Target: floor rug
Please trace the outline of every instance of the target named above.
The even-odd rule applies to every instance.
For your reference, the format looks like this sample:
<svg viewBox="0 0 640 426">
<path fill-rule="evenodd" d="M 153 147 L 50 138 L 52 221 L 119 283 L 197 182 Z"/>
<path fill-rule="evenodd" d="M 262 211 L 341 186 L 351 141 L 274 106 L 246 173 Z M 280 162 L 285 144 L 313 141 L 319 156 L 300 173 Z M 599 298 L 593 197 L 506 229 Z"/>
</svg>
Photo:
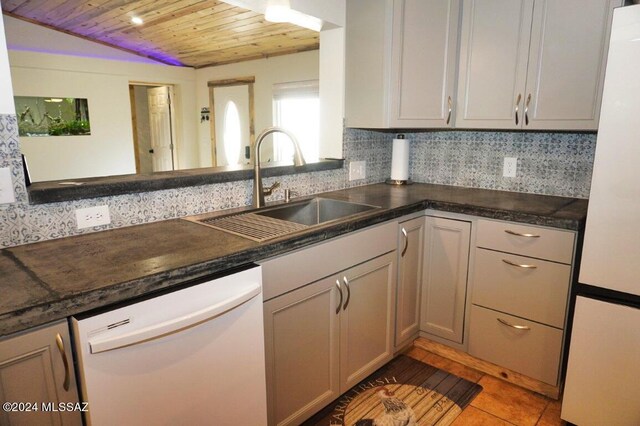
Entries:
<svg viewBox="0 0 640 426">
<path fill-rule="evenodd" d="M 303 425 L 382 426 L 449 425 L 471 402 L 483 388 L 479 385 L 404 355 L 400 355 L 352 388 L 331 404 L 307 421 Z"/>
</svg>

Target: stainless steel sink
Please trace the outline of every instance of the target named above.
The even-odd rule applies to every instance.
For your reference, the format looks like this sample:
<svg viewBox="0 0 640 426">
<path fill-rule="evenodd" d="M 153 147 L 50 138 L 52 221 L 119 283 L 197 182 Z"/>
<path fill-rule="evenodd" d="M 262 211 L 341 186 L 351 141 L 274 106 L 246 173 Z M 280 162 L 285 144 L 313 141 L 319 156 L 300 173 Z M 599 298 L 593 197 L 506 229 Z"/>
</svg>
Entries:
<svg viewBox="0 0 640 426">
<path fill-rule="evenodd" d="M 256 212 L 257 215 L 293 222 L 308 226 L 312 226 L 327 222 L 344 218 L 361 213 L 369 211 L 379 207 L 362 204 L 322 198 L 315 198 L 313 199 L 304 201 L 293 204 L 280 206 L 270 209 Z"/>
<path fill-rule="evenodd" d="M 379 208 L 375 206 L 323 198 L 315 198 L 291 203 L 228 216 L 206 217 L 199 216 L 185 219 L 202 224 L 256 241 L 261 242 L 305 230 L 314 226 L 355 216 Z"/>
</svg>

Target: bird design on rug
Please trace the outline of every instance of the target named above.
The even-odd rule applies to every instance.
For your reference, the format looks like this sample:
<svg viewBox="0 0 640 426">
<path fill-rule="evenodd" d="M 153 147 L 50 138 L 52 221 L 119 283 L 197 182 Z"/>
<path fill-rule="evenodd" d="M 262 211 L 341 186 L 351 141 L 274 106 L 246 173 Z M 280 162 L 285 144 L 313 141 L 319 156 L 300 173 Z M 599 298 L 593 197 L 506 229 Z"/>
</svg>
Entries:
<svg viewBox="0 0 640 426">
<path fill-rule="evenodd" d="M 354 426 L 417 426 L 416 416 L 412 409 L 401 400 L 395 397 L 394 392 L 382 386 L 377 392 L 378 397 L 383 405 L 385 410 L 383 414 L 374 419 L 361 419 L 356 422 Z"/>
</svg>

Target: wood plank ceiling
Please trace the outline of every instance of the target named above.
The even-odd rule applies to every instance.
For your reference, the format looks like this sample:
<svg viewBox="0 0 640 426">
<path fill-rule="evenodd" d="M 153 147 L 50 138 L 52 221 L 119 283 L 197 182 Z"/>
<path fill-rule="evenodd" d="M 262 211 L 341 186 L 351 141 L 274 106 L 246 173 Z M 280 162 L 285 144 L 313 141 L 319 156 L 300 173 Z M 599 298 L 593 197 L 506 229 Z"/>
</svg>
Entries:
<svg viewBox="0 0 640 426">
<path fill-rule="evenodd" d="M 169 0 L 165 1 L 149 0 L 2 0 L 3 13 L 11 16 L 144 56 L 167 64 L 188 66 L 198 68 L 317 49 L 319 45 L 319 33 L 290 24 L 279 24 L 266 22 L 262 14 L 230 5 L 221 1 L 211 0 Z M 130 19 L 135 16 L 142 18 L 145 23 L 135 26 Z"/>
</svg>

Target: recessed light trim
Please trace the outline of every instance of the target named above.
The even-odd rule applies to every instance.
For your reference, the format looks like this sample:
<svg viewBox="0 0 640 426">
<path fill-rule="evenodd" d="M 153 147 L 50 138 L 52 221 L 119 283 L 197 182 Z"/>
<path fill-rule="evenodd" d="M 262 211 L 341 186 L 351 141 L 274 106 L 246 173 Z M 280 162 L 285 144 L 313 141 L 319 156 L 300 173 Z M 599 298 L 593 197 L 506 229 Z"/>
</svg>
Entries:
<svg viewBox="0 0 640 426">
<path fill-rule="evenodd" d="M 140 25 L 144 23 L 143 19 L 137 16 L 135 16 L 131 18 L 131 22 L 136 25 Z"/>
</svg>

